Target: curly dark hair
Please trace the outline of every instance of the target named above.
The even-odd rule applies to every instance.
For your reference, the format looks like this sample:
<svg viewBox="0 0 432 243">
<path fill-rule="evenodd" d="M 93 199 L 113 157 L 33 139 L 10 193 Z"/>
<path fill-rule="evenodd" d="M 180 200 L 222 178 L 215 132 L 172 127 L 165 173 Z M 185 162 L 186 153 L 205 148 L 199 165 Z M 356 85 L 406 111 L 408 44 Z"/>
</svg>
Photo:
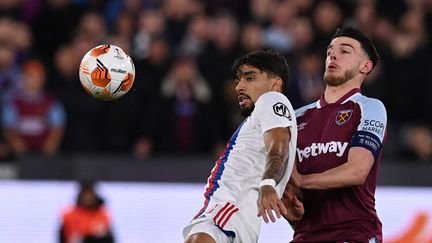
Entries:
<svg viewBox="0 0 432 243">
<path fill-rule="evenodd" d="M 265 72 L 269 75 L 277 76 L 281 78 L 283 82 L 282 93 L 286 94 L 286 90 L 288 85 L 289 77 L 289 67 L 286 60 L 284 56 L 273 50 L 268 50 L 264 51 L 255 51 L 247 54 L 242 57 L 238 58 L 234 63 L 231 70 L 231 78 L 238 81 L 240 73 L 240 67 L 243 65 L 249 65 L 255 67 L 261 71 Z"/>
</svg>

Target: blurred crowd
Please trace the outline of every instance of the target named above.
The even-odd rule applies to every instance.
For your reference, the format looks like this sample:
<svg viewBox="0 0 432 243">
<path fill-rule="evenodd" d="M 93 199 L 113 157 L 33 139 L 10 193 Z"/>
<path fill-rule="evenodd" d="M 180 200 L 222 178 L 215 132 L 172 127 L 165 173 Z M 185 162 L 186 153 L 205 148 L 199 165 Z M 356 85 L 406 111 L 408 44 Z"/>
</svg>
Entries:
<svg viewBox="0 0 432 243">
<path fill-rule="evenodd" d="M 0 157 L 5 159 L 34 154 L 53 156 L 60 153 L 128 153 L 141 158 L 157 154 L 184 154 L 217 153 L 241 121 L 230 71 L 234 59 L 250 51 L 262 49 L 275 49 L 287 57 L 291 69 L 288 96 L 295 108 L 317 100 L 324 87 L 322 79 L 326 48 L 335 30 L 344 25 L 356 26 L 371 36 L 377 45 L 382 61 L 369 76 L 363 87 L 364 94 L 383 100 L 388 112 L 388 143 L 385 151 L 387 158 L 404 158 L 425 161 L 432 160 L 432 10 L 432 0 L 200 0 L 1 0 L 0 5 L 0 76 L 1 122 Z M 135 84 L 127 95 L 116 101 L 104 102 L 92 98 L 82 89 L 78 77 L 78 69 L 81 59 L 88 50 L 102 43 L 118 45 L 133 58 L 136 69 Z"/>
</svg>

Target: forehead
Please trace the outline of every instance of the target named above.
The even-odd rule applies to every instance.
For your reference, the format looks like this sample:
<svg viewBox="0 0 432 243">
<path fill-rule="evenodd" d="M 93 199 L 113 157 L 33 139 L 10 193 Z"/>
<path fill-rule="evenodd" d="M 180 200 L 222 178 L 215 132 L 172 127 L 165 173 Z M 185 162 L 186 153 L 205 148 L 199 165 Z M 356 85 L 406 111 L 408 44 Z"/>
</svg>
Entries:
<svg viewBox="0 0 432 243">
<path fill-rule="evenodd" d="M 254 72 L 256 73 L 261 71 L 257 68 L 251 65 L 247 64 L 244 64 L 240 66 L 239 69 L 240 73 L 243 74 L 246 72 Z"/>
<path fill-rule="evenodd" d="M 239 76 L 241 75 L 245 75 L 255 73 L 260 73 L 261 71 L 257 68 L 251 65 L 247 64 L 244 64 L 239 67 L 238 72 Z"/>
<path fill-rule="evenodd" d="M 337 37 L 332 40 L 329 46 L 330 47 L 346 46 L 350 46 L 356 50 L 361 48 L 361 46 L 360 42 L 352 38 L 343 36 L 339 36 L 341 37 Z"/>
</svg>

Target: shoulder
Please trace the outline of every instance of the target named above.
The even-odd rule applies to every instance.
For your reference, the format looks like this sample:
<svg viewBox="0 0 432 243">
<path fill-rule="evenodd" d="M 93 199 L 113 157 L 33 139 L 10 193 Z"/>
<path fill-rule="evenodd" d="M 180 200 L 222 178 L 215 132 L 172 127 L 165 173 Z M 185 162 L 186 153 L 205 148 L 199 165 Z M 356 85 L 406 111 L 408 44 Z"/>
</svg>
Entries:
<svg viewBox="0 0 432 243">
<path fill-rule="evenodd" d="M 287 109 L 291 110 L 292 106 L 287 97 L 283 94 L 279 92 L 272 91 L 263 94 L 259 97 L 255 104 L 255 108 L 257 112 L 261 112 L 264 110 L 271 109 L 269 108 L 276 109 Z"/>
<path fill-rule="evenodd" d="M 258 104 L 261 103 L 271 102 L 278 101 L 285 102 L 289 102 L 287 97 L 283 94 L 279 92 L 274 91 L 270 91 L 263 94 L 259 97 L 256 103 Z"/>
<path fill-rule="evenodd" d="M 63 218 L 68 218 L 73 217 L 76 213 L 76 208 L 74 207 L 69 207 L 65 209 L 64 209 L 61 214 L 62 214 Z"/>
<path fill-rule="evenodd" d="M 273 115 L 282 116 L 290 118 L 294 112 L 292 106 L 287 97 L 283 94 L 279 92 L 272 91 L 263 94 L 260 96 L 255 104 L 255 108 L 252 113 L 252 117 L 264 117 L 268 115 Z"/>
<path fill-rule="evenodd" d="M 299 108 L 295 110 L 295 114 L 298 118 L 298 116 L 302 116 L 306 111 L 312 109 L 317 108 L 317 103 L 318 105 L 319 100 L 314 102 Z"/>
<path fill-rule="evenodd" d="M 352 101 L 356 103 L 360 106 L 362 113 L 366 113 L 370 114 L 372 113 L 386 115 L 386 109 L 384 105 L 380 100 L 373 98 L 368 97 L 361 94 L 358 95 L 354 97 L 353 97 Z"/>
</svg>

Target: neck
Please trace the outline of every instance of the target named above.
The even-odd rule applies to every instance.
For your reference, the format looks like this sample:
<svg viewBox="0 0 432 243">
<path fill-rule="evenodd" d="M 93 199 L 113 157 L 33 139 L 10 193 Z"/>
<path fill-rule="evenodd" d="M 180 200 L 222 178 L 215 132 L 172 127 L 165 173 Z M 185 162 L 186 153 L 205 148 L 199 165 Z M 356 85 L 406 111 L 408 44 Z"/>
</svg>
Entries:
<svg viewBox="0 0 432 243">
<path fill-rule="evenodd" d="M 326 85 L 326 87 L 324 93 L 324 98 L 327 103 L 334 103 L 338 101 L 340 99 L 346 94 L 350 91 L 355 88 L 360 88 L 361 84 L 362 83 L 355 80 L 350 80 L 342 84 L 336 86 L 332 86 Z"/>
</svg>

